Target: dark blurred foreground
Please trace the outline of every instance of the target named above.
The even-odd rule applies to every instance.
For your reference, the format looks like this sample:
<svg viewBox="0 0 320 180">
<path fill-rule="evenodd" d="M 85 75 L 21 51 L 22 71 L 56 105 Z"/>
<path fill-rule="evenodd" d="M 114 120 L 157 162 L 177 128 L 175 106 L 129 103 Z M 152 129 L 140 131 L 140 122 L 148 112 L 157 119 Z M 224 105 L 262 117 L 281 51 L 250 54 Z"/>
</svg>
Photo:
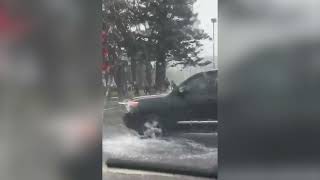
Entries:
<svg viewBox="0 0 320 180">
<path fill-rule="evenodd" d="M 77 1 L 67 0 L 61 1 L 39 0 L 18 1 L 14 0 L 0 1 L 0 94 L 1 98 L 0 107 L 0 179 L 25 179 L 29 180 L 60 179 L 101 179 L 101 142 L 100 123 L 102 119 L 102 112 L 103 106 L 99 67 L 101 61 L 99 44 L 100 14 L 100 1 Z"/>
<path fill-rule="evenodd" d="M 320 109 L 320 86 L 319 82 L 320 76 L 320 44 L 319 1 L 310 0 L 304 1 L 256 1 L 220 1 L 219 8 L 220 25 L 219 34 L 219 60 L 220 64 L 219 85 L 219 179 L 249 180 L 266 179 L 280 179 L 284 180 L 303 179 L 320 179 L 320 173 L 319 138 L 320 134 Z"/>
</svg>

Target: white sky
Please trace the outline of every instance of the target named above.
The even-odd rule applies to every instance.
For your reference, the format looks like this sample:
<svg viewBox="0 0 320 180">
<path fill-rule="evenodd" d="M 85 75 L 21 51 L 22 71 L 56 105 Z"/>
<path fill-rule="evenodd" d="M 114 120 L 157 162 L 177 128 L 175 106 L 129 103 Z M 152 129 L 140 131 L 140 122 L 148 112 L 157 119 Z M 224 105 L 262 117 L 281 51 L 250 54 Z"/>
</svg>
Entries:
<svg viewBox="0 0 320 180">
<path fill-rule="evenodd" d="M 217 18 L 218 16 L 218 5 L 217 0 L 197 0 L 197 1 L 194 5 L 194 11 L 199 14 L 198 15 L 198 19 L 200 20 L 200 28 L 204 29 L 206 33 L 208 33 L 212 38 L 213 34 L 213 25 L 211 21 L 211 18 Z M 213 42 L 211 41 L 204 41 L 203 44 L 204 44 L 203 49 L 202 56 L 212 56 L 213 54 Z M 215 37 L 214 35 L 215 43 L 215 56 L 217 56 L 217 45 L 218 31 L 217 24 L 216 22 L 215 29 Z"/>
</svg>

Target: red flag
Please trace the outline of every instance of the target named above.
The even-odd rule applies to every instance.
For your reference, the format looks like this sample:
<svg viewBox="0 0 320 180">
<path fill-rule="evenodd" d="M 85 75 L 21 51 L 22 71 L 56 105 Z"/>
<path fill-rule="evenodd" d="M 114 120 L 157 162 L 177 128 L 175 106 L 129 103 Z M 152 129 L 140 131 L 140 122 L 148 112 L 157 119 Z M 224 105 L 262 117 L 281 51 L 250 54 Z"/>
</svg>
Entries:
<svg viewBox="0 0 320 180">
<path fill-rule="evenodd" d="M 107 37 L 108 37 L 106 32 L 104 31 L 102 31 L 101 36 L 102 43 L 106 43 L 107 41 Z"/>
<path fill-rule="evenodd" d="M 103 62 L 102 65 L 102 71 L 108 71 L 109 73 L 111 66 L 108 62 Z"/>
<path fill-rule="evenodd" d="M 108 57 L 109 53 L 107 48 L 103 48 L 102 52 L 103 54 L 104 59 L 105 58 Z"/>
<path fill-rule="evenodd" d="M 29 27 L 25 21 L 20 18 L 21 19 L 10 17 L 8 12 L 5 8 L 1 7 L 0 8 L 0 38 L 16 38 L 20 37 L 29 31 Z"/>
</svg>

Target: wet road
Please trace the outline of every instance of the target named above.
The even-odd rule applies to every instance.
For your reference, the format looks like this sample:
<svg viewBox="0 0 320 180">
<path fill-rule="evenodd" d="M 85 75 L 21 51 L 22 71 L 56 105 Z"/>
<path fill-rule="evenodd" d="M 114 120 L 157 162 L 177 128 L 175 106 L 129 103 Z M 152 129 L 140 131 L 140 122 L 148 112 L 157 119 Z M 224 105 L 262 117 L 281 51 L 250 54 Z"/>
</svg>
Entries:
<svg viewBox="0 0 320 180">
<path fill-rule="evenodd" d="M 200 135 L 180 133 L 169 135 L 171 136 L 161 139 L 142 139 L 137 136 L 136 133 L 129 130 L 123 125 L 121 118 L 124 112 L 123 107 L 115 102 L 106 104 L 104 113 L 103 142 L 103 154 L 104 162 L 111 159 L 116 159 L 134 162 L 139 162 L 143 164 L 152 163 L 160 166 L 173 167 L 180 169 L 191 169 L 198 172 L 207 172 L 211 171 L 215 168 L 217 168 L 217 134 L 204 134 Z"/>
</svg>

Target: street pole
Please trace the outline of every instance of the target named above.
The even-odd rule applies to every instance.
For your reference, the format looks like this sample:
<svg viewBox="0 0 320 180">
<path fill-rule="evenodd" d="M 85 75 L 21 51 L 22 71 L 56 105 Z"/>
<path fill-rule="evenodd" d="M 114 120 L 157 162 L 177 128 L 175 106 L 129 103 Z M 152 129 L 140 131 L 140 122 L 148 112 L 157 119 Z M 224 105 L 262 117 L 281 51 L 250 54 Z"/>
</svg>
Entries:
<svg viewBox="0 0 320 180">
<path fill-rule="evenodd" d="M 217 18 L 212 18 L 211 21 L 213 25 L 213 34 L 212 38 L 213 42 L 213 68 L 216 69 L 215 56 L 215 43 L 214 36 L 215 32 L 214 34 L 215 26 L 215 24 L 217 20 L 215 19 Z"/>
</svg>

